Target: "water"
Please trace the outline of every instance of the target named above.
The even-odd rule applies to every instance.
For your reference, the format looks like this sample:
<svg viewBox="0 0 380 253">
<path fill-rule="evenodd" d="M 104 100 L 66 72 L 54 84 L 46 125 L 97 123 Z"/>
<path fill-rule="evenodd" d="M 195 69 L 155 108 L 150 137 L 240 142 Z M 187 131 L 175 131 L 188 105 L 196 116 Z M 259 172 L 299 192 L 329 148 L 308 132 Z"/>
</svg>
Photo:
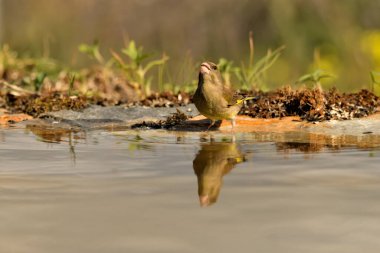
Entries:
<svg viewBox="0 0 380 253">
<path fill-rule="evenodd" d="M 236 134 L 217 132 L 210 138 L 210 134 L 159 131 L 81 132 L 52 131 L 38 128 L 16 129 L 0 129 L 0 252 L 68 252 L 235 252 L 379 252 L 380 242 L 377 237 L 380 232 L 380 156 L 378 136 L 364 135 L 360 137 L 348 136 L 326 136 L 303 133 L 244 133 Z"/>
</svg>

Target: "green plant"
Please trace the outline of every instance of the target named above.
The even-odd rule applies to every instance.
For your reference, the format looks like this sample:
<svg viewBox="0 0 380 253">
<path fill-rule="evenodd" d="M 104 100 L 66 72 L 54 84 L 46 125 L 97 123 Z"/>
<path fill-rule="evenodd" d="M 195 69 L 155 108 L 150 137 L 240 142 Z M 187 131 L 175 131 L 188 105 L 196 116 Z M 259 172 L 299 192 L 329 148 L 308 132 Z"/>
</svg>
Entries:
<svg viewBox="0 0 380 253">
<path fill-rule="evenodd" d="M 160 59 L 152 60 L 149 61 L 145 64 L 142 63 L 147 60 L 153 55 L 144 53 L 143 46 L 137 47 L 135 43 L 132 39 L 125 48 L 120 51 L 128 58 L 126 62 L 120 55 L 115 52 L 111 50 L 111 54 L 118 65 L 124 72 L 129 80 L 142 86 L 146 95 L 150 95 L 151 93 L 152 76 L 148 77 L 147 74 L 149 71 L 155 67 L 159 67 L 158 77 L 159 87 L 163 87 L 163 67 L 169 58 L 164 52 Z"/>
<path fill-rule="evenodd" d="M 226 85 L 230 87 L 231 85 L 231 74 L 233 71 L 234 70 L 233 65 L 233 61 L 230 61 L 224 58 L 220 58 L 218 64 L 218 68 Z"/>
<path fill-rule="evenodd" d="M 4 81 L 11 83 L 13 86 L 12 90 L 14 94 L 33 93 L 39 93 L 47 76 L 55 78 L 58 74 L 61 66 L 53 59 L 46 56 L 40 57 L 32 57 L 26 53 L 22 55 L 11 49 L 6 43 L 0 47 L 0 79 L 4 79 Z M 23 92 L 18 92 L 13 88 L 17 85 Z"/>
<path fill-rule="evenodd" d="M 220 58 L 218 64 L 218 68 L 226 85 L 231 86 L 232 80 L 231 74 L 233 73 L 239 83 L 240 88 L 247 90 L 251 88 L 263 90 L 265 86 L 265 79 L 266 73 L 271 66 L 275 63 L 280 56 L 282 52 L 285 48 L 285 46 L 282 46 L 274 50 L 275 51 L 268 50 L 266 55 L 260 59 L 256 63 L 254 60 L 254 45 L 253 34 L 251 31 L 249 34 L 249 62 L 245 63 L 242 61 L 240 66 L 236 67 L 233 67 L 233 62 L 224 58 Z"/>
<path fill-rule="evenodd" d="M 69 74 L 68 76 L 69 80 L 69 84 L 68 95 L 69 97 L 73 95 L 75 80 L 76 78 L 75 74 Z"/>
<path fill-rule="evenodd" d="M 255 89 L 259 89 L 263 90 L 265 86 L 265 80 L 266 73 L 271 66 L 275 63 L 280 56 L 282 52 L 285 48 L 285 46 L 281 46 L 273 51 L 272 50 L 268 50 L 266 55 L 260 59 L 256 63 L 254 60 L 255 49 L 254 45 L 253 34 L 251 31 L 249 34 L 249 59 L 247 64 L 242 61 L 239 67 L 233 67 L 233 62 L 228 60 L 224 58 L 220 58 L 218 63 L 218 67 L 224 80 L 227 85 L 231 85 L 231 73 L 234 73 L 234 75 L 237 79 L 239 83 L 240 88 L 247 90 L 251 88 Z"/>
<path fill-rule="evenodd" d="M 268 50 L 266 55 L 260 59 L 256 63 L 254 60 L 254 43 L 253 34 L 251 31 L 249 34 L 249 41 L 250 53 L 249 60 L 248 64 L 241 62 L 241 66 L 233 69 L 234 72 L 239 82 L 241 87 L 244 89 L 254 88 L 255 89 L 263 89 L 265 85 L 265 77 L 266 73 L 271 66 L 275 63 L 280 56 L 282 52 L 285 48 L 285 46 L 279 47 L 273 51 L 272 50 Z"/>
<path fill-rule="evenodd" d="M 195 62 L 190 51 L 187 51 L 180 63 L 172 67 L 171 72 L 169 72 L 169 68 L 165 68 L 166 71 L 165 76 L 167 81 L 164 84 L 163 90 L 168 90 L 172 91 L 172 93 L 176 94 L 180 91 L 182 91 L 190 93 L 194 92 L 197 87 L 198 79 L 193 78 L 195 77 L 194 73 L 196 73 L 198 68 L 200 64 L 199 62 Z"/>
<path fill-rule="evenodd" d="M 380 72 L 372 71 L 370 73 L 372 83 L 371 88 L 371 90 L 374 94 L 375 92 L 375 86 L 379 86 L 380 88 L 380 80 L 377 80 L 377 77 L 380 77 Z"/>
<path fill-rule="evenodd" d="M 46 77 L 47 76 L 46 73 L 42 72 L 40 72 L 40 74 L 39 72 L 33 81 L 34 90 L 35 92 L 39 92 L 41 89 L 43 85 L 44 80 Z"/>
<path fill-rule="evenodd" d="M 297 83 L 301 83 L 305 84 L 309 82 L 313 83 L 318 89 L 322 89 L 321 80 L 321 79 L 330 78 L 335 78 L 335 76 L 330 73 L 327 72 L 327 71 L 320 69 L 316 69 L 314 72 L 306 74 L 300 77 L 296 82 Z"/>
<path fill-rule="evenodd" d="M 43 72 L 48 76 L 57 75 L 59 71 L 59 65 L 56 61 L 51 58 L 47 57 L 30 57 L 24 55 L 20 56 L 17 52 L 13 50 L 6 44 L 3 44 L 0 49 L 0 77 L 8 70 L 16 71 L 23 74 L 23 75 L 27 75 L 33 73 L 39 73 Z"/>
<path fill-rule="evenodd" d="M 98 63 L 103 64 L 104 64 L 104 58 L 100 52 L 99 46 L 99 42 L 96 40 L 92 43 L 94 44 L 86 44 L 84 43 L 80 44 L 78 48 L 80 52 L 81 52 L 87 55 L 92 59 L 95 59 Z"/>
<path fill-rule="evenodd" d="M 5 44 L 5 45 L 2 46 L 0 52 L 0 76 L 2 76 L 5 70 L 12 66 L 16 64 L 17 54 L 17 53 L 11 50 L 9 46 Z"/>
</svg>

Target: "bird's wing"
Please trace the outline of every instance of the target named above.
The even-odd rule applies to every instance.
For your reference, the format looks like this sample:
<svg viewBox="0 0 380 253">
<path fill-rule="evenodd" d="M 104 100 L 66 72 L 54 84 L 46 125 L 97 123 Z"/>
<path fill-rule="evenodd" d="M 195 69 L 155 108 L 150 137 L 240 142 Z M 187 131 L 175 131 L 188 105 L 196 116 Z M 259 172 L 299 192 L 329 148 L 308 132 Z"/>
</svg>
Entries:
<svg viewBox="0 0 380 253">
<path fill-rule="evenodd" d="M 236 104 L 238 101 L 242 99 L 242 96 L 236 92 L 232 91 L 230 88 L 226 87 L 224 87 L 223 92 L 223 96 L 226 101 L 227 101 L 228 105 L 228 106 L 232 106 Z"/>
</svg>

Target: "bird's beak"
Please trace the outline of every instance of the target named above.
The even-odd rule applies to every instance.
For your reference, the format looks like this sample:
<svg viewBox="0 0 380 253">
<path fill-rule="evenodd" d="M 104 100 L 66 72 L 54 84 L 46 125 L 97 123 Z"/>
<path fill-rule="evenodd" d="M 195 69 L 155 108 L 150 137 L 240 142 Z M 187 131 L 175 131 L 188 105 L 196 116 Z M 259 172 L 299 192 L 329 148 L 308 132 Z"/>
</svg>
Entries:
<svg viewBox="0 0 380 253">
<path fill-rule="evenodd" d="M 202 74 L 206 74 L 210 73 L 211 68 L 209 64 L 207 63 L 202 63 L 200 67 L 200 73 Z"/>
<path fill-rule="evenodd" d="M 201 207 L 205 207 L 210 205 L 210 199 L 208 195 L 203 195 L 199 196 L 200 205 Z"/>
</svg>

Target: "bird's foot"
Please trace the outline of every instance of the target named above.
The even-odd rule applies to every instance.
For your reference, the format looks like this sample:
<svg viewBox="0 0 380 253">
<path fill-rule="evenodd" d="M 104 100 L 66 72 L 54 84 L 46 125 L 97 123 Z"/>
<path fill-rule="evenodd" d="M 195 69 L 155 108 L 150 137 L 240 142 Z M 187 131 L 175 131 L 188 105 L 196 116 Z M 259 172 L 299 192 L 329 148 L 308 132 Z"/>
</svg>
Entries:
<svg viewBox="0 0 380 253">
<path fill-rule="evenodd" d="M 210 130 L 210 129 L 215 123 L 215 121 L 213 120 L 211 120 L 211 123 L 208 127 L 206 131 L 206 132 Z"/>
</svg>

